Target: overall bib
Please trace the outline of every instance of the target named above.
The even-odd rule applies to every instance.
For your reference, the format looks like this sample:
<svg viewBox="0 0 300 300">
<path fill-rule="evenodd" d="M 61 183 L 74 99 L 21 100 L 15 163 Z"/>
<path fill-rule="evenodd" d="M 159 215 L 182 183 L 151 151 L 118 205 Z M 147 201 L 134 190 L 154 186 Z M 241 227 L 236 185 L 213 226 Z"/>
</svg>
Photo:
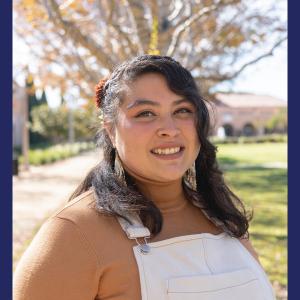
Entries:
<svg viewBox="0 0 300 300">
<path fill-rule="evenodd" d="M 271 285 L 264 270 L 237 238 L 233 238 L 226 232 L 216 235 L 205 233 L 181 236 L 156 242 L 147 243 L 150 233 L 137 216 L 127 216 L 131 220 L 132 225 L 119 217 L 118 221 L 129 239 L 135 239 L 137 243 L 133 248 L 138 267 L 141 287 L 142 300 L 265 300 L 271 300 L 275 299 Z"/>
</svg>

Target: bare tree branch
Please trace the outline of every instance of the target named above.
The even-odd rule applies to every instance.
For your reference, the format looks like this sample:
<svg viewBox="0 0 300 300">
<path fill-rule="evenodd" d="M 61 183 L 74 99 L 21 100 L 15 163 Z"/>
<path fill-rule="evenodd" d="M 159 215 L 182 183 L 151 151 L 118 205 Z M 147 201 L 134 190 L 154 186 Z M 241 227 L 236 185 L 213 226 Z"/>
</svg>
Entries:
<svg viewBox="0 0 300 300">
<path fill-rule="evenodd" d="M 138 48 L 138 54 L 143 54 L 144 52 L 144 48 L 140 35 L 140 30 L 138 27 L 138 22 L 136 18 L 136 16 L 133 11 L 132 5 L 128 0 L 124 0 L 124 3 L 128 13 L 130 21 L 133 27 L 135 34 L 136 43 Z"/>
<path fill-rule="evenodd" d="M 171 14 L 171 15 L 168 16 L 168 21 L 171 22 L 175 21 L 176 19 L 180 17 L 184 10 L 184 3 L 180 1 L 181 2 L 176 2 L 174 3 L 175 7 L 175 8 Z M 176 5 L 176 4 L 178 4 L 177 8 Z"/>
<path fill-rule="evenodd" d="M 194 22 L 202 16 L 209 13 L 217 8 L 215 5 L 210 6 L 212 7 L 206 7 L 201 10 L 199 10 L 199 12 L 191 17 L 187 20 L 181 25 L 176 29 L 172 37 L 171 43 L 167 51 L 167 56 L 173 56 L 176 49 L 180 40 L 180 38 L 186 29 L 190 27 L 193 22 Z"/>
<path fill-rule="evenodd" d="M 272 48 L 267 52 L 248 62 L 242 65 L 238 70 L 231 74 L 225 76 L 226 80 L 229 80 L 234 78 L 238 76 L 243 70 L 249 66 L 254 64 L 266 57 L 274 55 L 273 54 L 275 49 L 279 47 L 283 42 L 287 40 L 287 37 L 284 37 L 274 44 Z"/>
<path fill-rule="evenodd" d="M 274 44 L 272 48 L 270 50 L 263 54 L 248 62 L 244 64 L 237 70 L 232 73 L 228 74 L 211 74 L 204 76 L 206 75 L 200 75 L 195 76 L 195 79 L 201 80 L 203 81 L 208 80 L 217 83 L 223 81 L 231 80 L 235 78 L 244 70 L 249 66 L 254 64 L 266 57 L 274 55 L 273 54 L 274 50 L 280 46 L 283 42 L 287 40 L 287 37 L 284 37 Z"/>
<path fill-rule="evenodd" d="M 257 55 L 273 40 L 286 40 L 286 27 L 282 15 L 282 8 L 274 1 L 275 7 L 260 9 L 252 8 L 252 4 L 245 0 L 186 0 L 182 6 L 178 0 L 124 0 L 120 1 L 112 0 L 81 1 L 39 0 L 32 1 L 16 0 L 14 7 L 17 13 L 16 26 L 26 38 L 31 54 L 37 57 L 34 61 L 38 75 L 45 84 L 54 84 L 64 86 L 78 85 L 87 96 L 93 94 L 93 86 L 98 77 L 110 70 L 117 64 L 126 59 L 147 52 L 149 47 L 159 49 L 161 55 L 173 56 L 192 72 L 200 82 L 203 89 L 207 92 L 208 88 L 221 82 L 235 78 L 247 67 L 271 55 L 274 49 L 282 45 L 280 41 L 269 51 L 261 55 Z M 247 56 L 254 58 L 244 63 Z"/>
<path fill-rule="evenodd" d="M 110 69 L 113 67 L 114 63 L 111 59 L 109 55 L 104 52 L 100 45 L 97 45 L 95 41 L 91 39 L 87 36 L 82 33 L 72 22 L 64 21 L 59 11 L 59 7 L 55 0 L 43 0 L 44 3 L 50 17 L 54 23 L 56 25 L 64 29 L 65 33 L 69 35 L 74 41 L 76 43 L 80 44 L 91 52 L 99 61 L 103 65 L 107 68 Z"/>
</svg>

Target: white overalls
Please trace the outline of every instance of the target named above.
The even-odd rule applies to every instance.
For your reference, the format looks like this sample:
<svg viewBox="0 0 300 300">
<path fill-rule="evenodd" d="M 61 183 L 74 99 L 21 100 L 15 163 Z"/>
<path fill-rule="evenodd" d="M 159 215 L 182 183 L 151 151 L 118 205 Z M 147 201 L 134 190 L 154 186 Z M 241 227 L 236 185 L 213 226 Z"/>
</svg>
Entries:
<svg viewBox="0 0 300 300">
<path fill-rule="evenodd" d="M 122 219 L 118 219 L 129 239 L 135 239 L 138 243 L 133 248 L 138 267 L 141 287 L 142 300 L 241 300 L 271 300 L 275 299 L 271 285 L 264 270 L 237 238 L 233 238 L 225 232 L 217 235 L 204 233 L 182 236 L 155 242 L 147 243 L 146 238 L 150 236 L 149 228 L 144 227 L 137 216 L 130 216 L 133 226 Z"/>
</svg>

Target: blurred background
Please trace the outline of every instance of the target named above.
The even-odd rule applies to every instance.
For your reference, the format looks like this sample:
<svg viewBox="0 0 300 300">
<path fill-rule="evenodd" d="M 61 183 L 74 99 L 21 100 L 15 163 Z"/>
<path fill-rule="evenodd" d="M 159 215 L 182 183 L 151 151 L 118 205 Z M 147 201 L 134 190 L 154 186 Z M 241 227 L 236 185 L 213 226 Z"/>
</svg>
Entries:
<svg viewBox="0 0 300 300">
<path fill-rule="evenodd" d="M 248 207 L 254 209 L 254 217 L 250 227 L 252 242 L 258 253 L 276 292 L 277 299 L 287 299 L 287 0 L 185 0 L 80 0 L 14 0 L 13 11 L 13 193 L 14 268 L 41 224 L 57 209 L 65 203 L 68 197 L 90 168 L 101 159 L 101 154 L 94 144 L 94 137 L 101 124 L 101 116 L 96 111 L 93 98 L 95 84 L 118 64 L 129 58 L 146 53 L 172 56 L 190 71 L 195 78 L 201 92 L 212 104 L 213 125 L 209 137 L 218 147 L 218 158 L 227 182 Z"/>
</svg>

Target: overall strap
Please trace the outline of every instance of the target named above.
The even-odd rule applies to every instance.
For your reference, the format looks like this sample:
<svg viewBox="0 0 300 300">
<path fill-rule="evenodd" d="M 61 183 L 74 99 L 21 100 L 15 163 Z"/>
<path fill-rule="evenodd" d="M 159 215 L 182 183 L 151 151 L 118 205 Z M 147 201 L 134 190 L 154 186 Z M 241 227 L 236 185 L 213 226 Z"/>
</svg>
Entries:
<svg viewBox="0 0 300 300">
<path fill-rule="evenodd" d="M 131 214 L 126 216 L 132 223 L 133 224 L 131 224 L 124 219 L 120 217 L 117 218 L 119 223 L 129 239 L 145 238 L 149 238 L 151 234 L 150 233 L 149 229 L 143 225 L 138 215 L 136 214 Z"/>
</svg>

